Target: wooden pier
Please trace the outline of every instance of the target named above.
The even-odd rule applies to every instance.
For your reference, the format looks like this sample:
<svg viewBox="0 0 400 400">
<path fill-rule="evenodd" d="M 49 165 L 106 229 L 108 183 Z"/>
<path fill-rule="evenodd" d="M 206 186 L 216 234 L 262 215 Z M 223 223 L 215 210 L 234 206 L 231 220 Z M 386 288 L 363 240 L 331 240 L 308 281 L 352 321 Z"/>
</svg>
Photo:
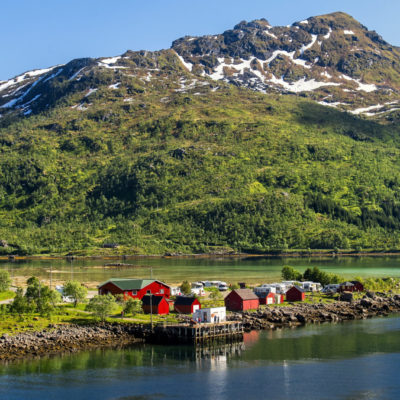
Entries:
<svg viewBox="0 0 400 400">
<path fill-rule="evenodd" d="M 157 343 L 168 344 L 201 344 L 214 341 L 237 341 L 243 339 L 243 332 L 244 332 L 242 323 L 237 321 L 225 321 L 227 322 L 213 323 L 201 323 L 193 325 L 189 324 L 171 324 L 157 325 L 154 329 L 152 337 L 152 340 Z"/>
</svg>

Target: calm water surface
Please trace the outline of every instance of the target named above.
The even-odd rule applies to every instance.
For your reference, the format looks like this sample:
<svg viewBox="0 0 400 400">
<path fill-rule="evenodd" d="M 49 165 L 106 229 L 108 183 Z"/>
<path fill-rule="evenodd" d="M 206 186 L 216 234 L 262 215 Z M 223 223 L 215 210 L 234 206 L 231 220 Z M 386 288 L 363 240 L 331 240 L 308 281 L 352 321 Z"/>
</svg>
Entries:
<svg viewBox="0 0 400 400">
<path fill-rule="evenodd" d="M 150 277 L 151 272 L 154 277 L 170 283 L 179 283 L 186 279 L 190 281 L 201 280 L 223 280 L 230 283 L 244 281 L 249 283 L 260 282 L 271 282 L 280 279 L 280 272 L 283 265 L 290 265 L 303 272 L 306 268 L 317 266 L 325 271 L 339 274 L 346 278 L 351 278 L 356 276 L 367 277 L 400 277 L 400 257 L 327 257 L 323 258 L 251 258 L 244 259 L 234 258 L 180 258 L 176 259 L 168 258 L 134 258 L 126 260 L 112 260 L 116 262 L 122 262 L 131 264 L 135 267 L 129 268 L 105 267 L 104 265 L 113 261 L 105 259 L 68 261 L 64 259 L 16 261 L 17 262 L 0 261 L 0 268 L 9 270 L 14 279 L 35 275 L 46 281 L 50 281 L 50 273 L 54 282 L 72 279 L 87 283 L 101 282 L 113 277 Z"/>
<path fill-rule="evenodd" d="M 136 400 L 143 399 L 258 399 L 262 398 L 283 399 L 400 399 L 400 316 L 391 317 L 337 324 L 327 324 L 302 328 L 250 333 L 246 335 L 244 343 L 200 350 L 189 347 L 167 347 L 142 345 L 123 349 L 86 352 L 72 355 L 0 365 L 0 399 L 8 400 L 21 399 L 100 399 Z"/>
</svg>

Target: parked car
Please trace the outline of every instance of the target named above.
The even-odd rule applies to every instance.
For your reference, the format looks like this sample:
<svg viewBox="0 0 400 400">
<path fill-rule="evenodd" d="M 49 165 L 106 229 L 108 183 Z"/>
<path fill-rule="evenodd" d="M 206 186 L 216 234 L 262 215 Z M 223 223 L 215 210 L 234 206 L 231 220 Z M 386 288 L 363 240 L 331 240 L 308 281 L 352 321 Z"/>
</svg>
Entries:
<svg viewBox="0 0 400 400">
<path fill-rule="evenodd" d="M 220 282 L 220 284 L 218 286 L 219 291 L 227 291 L 229 289 L 228 285 L 224 282 Z"/>
</svg>

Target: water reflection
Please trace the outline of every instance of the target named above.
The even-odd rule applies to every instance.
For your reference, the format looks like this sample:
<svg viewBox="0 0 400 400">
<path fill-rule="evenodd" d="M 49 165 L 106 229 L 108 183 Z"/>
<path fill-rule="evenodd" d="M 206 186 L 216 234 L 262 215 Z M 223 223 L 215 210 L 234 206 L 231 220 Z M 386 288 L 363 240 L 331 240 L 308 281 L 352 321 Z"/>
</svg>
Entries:
<svg viewBox="0 0 400 400">
<path fill-rule="evenodd" d="M 400 363 L 400 316 L 345 323 L 308 326 L 303 328 L 245 333 L 244 342 L 204 347 L 139 345 L 112 350 L 100 350 L 0 365 L 0 399 L 76 399 L 94 397 L 98 399 L 151 399 L 156 398 L 181 399 L 230 399 L 235 398 L 258 399 L 261 393 L 267 393 L 276 399 L 327 399 L 400 398 L 400 383 L 397 376 Z"/>
</svg>

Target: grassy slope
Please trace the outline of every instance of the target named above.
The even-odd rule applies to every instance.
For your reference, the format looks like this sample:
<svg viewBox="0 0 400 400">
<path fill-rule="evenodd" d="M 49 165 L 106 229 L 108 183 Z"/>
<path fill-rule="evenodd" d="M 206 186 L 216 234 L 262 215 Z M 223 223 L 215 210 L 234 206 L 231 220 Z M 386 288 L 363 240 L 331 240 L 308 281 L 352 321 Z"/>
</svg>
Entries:
<svg viewBox="0 0 400 400">
<path fill-rule="evenodd" d="M 96 253 L 104 242 L 117 242 L 121 244 L 120 252 L 161 253 L 165 251 L 208 251 L 220 246 L 258 251 L 292 248 L 400 248 L 397 216 L 383 208 L 386 203 L 397 205 L 399 185 L 399 153 L 397 131 L 290 96 L 264 95 L 224 85 L 213 93 L 208 86 L 183 93 L 176 92 L 175 74 L 190 76 L 178 66 L 146 85 L 138 78 L 117 75 L 109 70 L 94 72 L 88 79 L 99 88 L 86 102 L 88 109 L 83 112 L 71 107 L 82 101 L 84 92 L 77 92 L 63 98 L 53 110 L 8 125 L 0 131 L 0 237 L 12 245 L 3 252 L 35 253 L 60 252 Z M 331 201 L 322 210 L 306 201 L 308 193 L 319 193 L 321 198 Z M 117 91 L 106 87 L 117 78 L 123 83 Z"/>
</svg>

